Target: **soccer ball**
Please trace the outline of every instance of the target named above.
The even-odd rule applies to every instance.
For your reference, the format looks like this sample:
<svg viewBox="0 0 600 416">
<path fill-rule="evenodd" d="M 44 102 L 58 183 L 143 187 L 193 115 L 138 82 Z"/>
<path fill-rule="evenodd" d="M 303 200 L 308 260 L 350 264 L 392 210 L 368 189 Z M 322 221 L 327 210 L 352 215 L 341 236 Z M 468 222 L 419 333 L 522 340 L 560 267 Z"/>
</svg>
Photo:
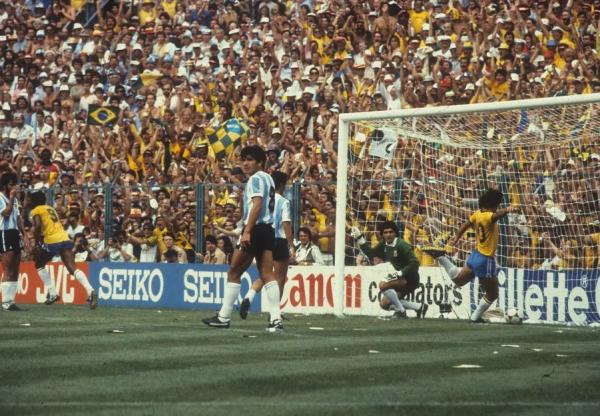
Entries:
<svg viewBox="0 0 600 416">
<path fill-rule="evenodd" d="M 508 324 L 520 324 L 523 322 L 523 318 L 521 314 L 518 310 L 514 308 L 511 308 L 506 311 L 505 315 L 505 319 Z"/>
</svg>

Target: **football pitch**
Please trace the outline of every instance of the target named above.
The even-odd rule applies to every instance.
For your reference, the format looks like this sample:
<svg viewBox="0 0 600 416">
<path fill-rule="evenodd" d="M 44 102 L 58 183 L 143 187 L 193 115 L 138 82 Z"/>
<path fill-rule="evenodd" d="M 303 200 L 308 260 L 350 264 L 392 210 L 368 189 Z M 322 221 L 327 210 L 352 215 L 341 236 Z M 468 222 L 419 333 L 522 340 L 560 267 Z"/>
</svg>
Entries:
<svg viewBox="0 0 600 416">
<path fill-rule="evenodd" d="M 296 415 L 475 414 L 600 415 L 600 329 L 534 325 L 472 324 L 461 321 L 430 319 L 426 320 L 384 321 L 369 317 L 291 316 L 284 334 L 265 334 L 266 315 L 250 315 L 246 322 L 235 317 L 231 330 L 206 328 L 199 319 L 212 314 L 208 311 L 102 308 L 92 312 L 80 306 L 35 305 L 25 312 L 0 312 L 0 415 L 82 414 L 87 415 Z"/>
</svg>

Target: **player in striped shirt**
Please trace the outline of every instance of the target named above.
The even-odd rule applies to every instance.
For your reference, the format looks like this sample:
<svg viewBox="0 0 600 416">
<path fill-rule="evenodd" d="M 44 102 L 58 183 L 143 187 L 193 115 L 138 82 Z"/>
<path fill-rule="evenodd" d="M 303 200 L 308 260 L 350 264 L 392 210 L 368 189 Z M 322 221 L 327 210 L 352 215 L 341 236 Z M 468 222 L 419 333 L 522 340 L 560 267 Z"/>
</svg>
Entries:
<svg viewBox="0 0 600 416">
<path fill-rule="evenodd" d="M 273 269 L 273 252 L 274 244 L 273 215 L 275 204 L 275 187 L 272 178 L 263 170 L 266 160 L 266 152 L 259 146 L 254 145 L 243 148 L 241 152 L 242 166 L 243 171 L 250 178 L 246 184 L 243 200 L 243 208 L 244 214 L 243 221 L 244 227 L 239 242 L 239 248 L 234 251 L 230 268 L 228 272 L 228 280 L 225 290 L 223 304 L 220 310 L 216 316 L 203 319 L 202 322 L 211 327 L 218 328 L 229 328 L 233 306 L 240 293 L 240 277 L 256 259 L 259 274 L 265 283 L 264 289 L 270 304 L 271 319 L 267 331 L 272 332 L 278 332 L 283 330 L 280 309 L 280 291 Z"/>
<path fill-rule="evenodd" d="M 17 199 L 18 187 L 18 177 L 13 171 L 5 171 L 0 177 L 0 255 L 4 272 L 3 280 L 1 284 L 2 298 L 2 309 L 6 311 L 19 311 L 23 310 L 14 303 L 17 288 L 19 272 L 19 267 L 23 245 L 29 246 L 28 242 L 25 236 L 23 224 Z"/>
<path fill-rule="evenodd" d="M 283 195 L 288 177 L 286 173 L 276 171 L 271 174 L 275 185 L 275 198 L 274 221 L 275 242 L 274 246 L 273 255 L 275 275 L 282 295 L 290 259 L 294 249 L 293 242 L 293 236 L 291 224 L 291 217 L 290 202 Z M 259 277 L 253 284 L 240 305 L 240 318 L 246 319 L 250 307 L 256 293 L 260 291 L 264 284 L 262 278 Z"/>
</svg>

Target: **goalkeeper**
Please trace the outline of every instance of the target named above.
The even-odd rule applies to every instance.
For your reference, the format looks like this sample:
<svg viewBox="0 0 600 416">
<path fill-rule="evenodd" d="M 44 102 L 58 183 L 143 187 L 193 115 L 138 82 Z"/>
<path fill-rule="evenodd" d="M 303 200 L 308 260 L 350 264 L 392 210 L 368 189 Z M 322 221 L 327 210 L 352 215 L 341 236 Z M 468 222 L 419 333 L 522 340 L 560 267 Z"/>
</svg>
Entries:
<svg viewBox="0 0 600 416">
<path fill-rule="evenodd" d="M 419 281 L 419 263 L 411 245 L 399 237 L 399 230 L 395 223 L 390 221 L 386 221 L 379 227 L 384 239 L 374 247 L 370 245 L 357 227 L 352 227 L 351 236 L 355 239 L 363 253 L 373 262 L 373 258 L 382 258 L 383 262 L 373 267 L 385 277 L 379 284 L 382 295 L 380 305 L 385 310 L 395 310 L 394 318 L 406 319 L 406 309 L 415 310 L 418 318 L 423 318 L 429 305 L 410 301 L 404 299 L 418 287 Z"/>
</svg>

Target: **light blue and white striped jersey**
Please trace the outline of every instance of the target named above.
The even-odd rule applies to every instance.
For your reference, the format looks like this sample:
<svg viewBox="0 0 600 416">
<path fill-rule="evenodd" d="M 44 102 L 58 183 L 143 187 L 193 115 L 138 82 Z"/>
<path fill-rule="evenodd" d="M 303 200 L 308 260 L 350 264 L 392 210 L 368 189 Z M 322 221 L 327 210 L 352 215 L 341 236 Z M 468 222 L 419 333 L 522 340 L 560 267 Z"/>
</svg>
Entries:
<svg viewBox="0 0 600 416">
<path fill-rule="evenodd" d="M 258 171 L 250 177 L 246 185 L 244 195 L 244 202 L 243 206 L 244 214 L 243 222 L 247 225 L 250 211 L 252 207 L 252 198 L 258 196 L 262 197 L 262 206 L 256 224 L 264 223 L 269 224 L 273 224 L 273 214 L 275 206 L 275 187 L 271 176 L 263 171 Z"/>
<path fill-rule="evenodd" d="M 283 227 L 283 222 L 291 222 L 291 218 L 290 203 L 286 198 L 278 194 L 275 194 L 275 198 L 274 221 L 273 226 L 275 233 L 275 238 L 286 239 L 286 236 Z"/>
<path fill-rule="evenodd" d="M 0 230 L 4 231 L 9 230 L 18 230 L 17 220 L 20 214 L 18 202 L 15 200 L 14 206 L 11 215 L 7 217 L 0 215 Z M 9 200 L 4 194 L 5 193 L 0 192 L 0 214 L 8 206 Z"/>
</svg>

